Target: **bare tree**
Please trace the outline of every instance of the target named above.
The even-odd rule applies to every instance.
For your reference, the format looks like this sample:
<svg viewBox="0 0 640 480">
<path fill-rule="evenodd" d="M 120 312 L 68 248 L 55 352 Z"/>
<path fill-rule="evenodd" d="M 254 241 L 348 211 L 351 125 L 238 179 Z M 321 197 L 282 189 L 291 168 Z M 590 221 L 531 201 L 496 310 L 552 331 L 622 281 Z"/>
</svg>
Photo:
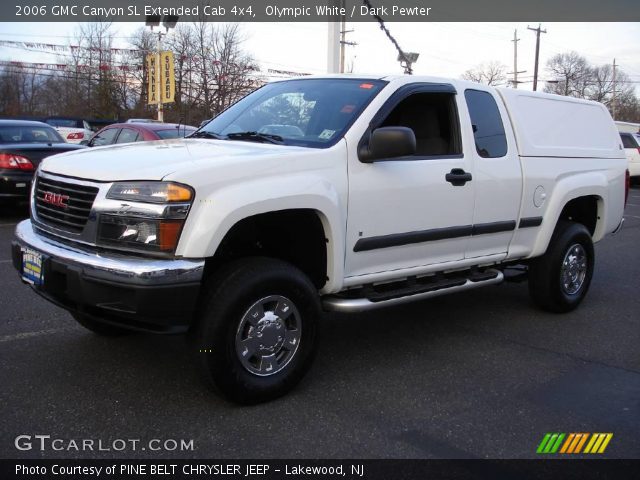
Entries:
<svg viewBox="0 0 640 480">
<path fill-rule="evenodd" d="M 250 91 L 254 89 L 259 81 L 254 74 L 259 70 L 252 57 L 241 48 L 242 40 L 239 29 L 238 24 L 228 24 L 218 25 L 205 22 L 196 23 L 194 30 L 196 41 L 194 68 L 197 88 L 205 116 L 209 117 L 219 113 Z"/>
<path fill-rule="evenodd" d="M 156 49 L 156 42 L 152 32 L 144 27 L 140 27 L 133 34 L 130 41 L 131 51 L 126 55 L 125 60 L 128 67 L 128 73 L 127 77 L 133 93 L 137 94 L 137 98 L 132 107 L 130 113 L 136 117 L 146 117 L 152 115 L 153 107 L 148 105 L 148 91 L 147 86 L 148 78 L 148 74 L 146 66 L 146 58 L 149 53 L 154 53 Z"/>
<path fill-rule="evenodd" d="M 506 66 L 496 61 L 493 61 L 488 63 L 483 63 L 473 68 L 466 71 L 461 75 L 463 79 L 487 85 L 494 86 L 504 85 L 507 81 L 506 74 Z"/>
<path fill-rule="evenodd" d="M 156 52 L 155 38 L 152 32 L 142 28 L 134 33 L 128 49 L 113 49 L 114 34 L 110 23 L 99 22 L 82 25 L 64 51 L 59 54 L 55 68 L 41 71 L 34 65 L 6 65 L 0 68 L 0 115 L 65 115 L 89 118 L 120 119 L 129 116 L 151 116 L 156 108 L 147 104 L 147 87 L 146 54 Z M 165 39 L 165 48 L 174 51 L 176 87 L 175 103 L 165 105 L 165 117 L 167 121 L 184 121 L 193 125 L 220 112 L 263 83 L 256 62 L 242 47 L 243 40 L 238 25 L 199 22 L 179 25 Z"/>
<path fill-rule="evenodd" d="M 166 44 L 168 49 L 172 51 L 174 55 L 175 77 L 175 103 L 168 106 L 165 112 L 169 118 L 187 123 L 194 123 L 193 117 L 200 117 L 197 110 L 198 100 L 194 90 L 195 67 L 196 47 L 197 43 L 194 28 L 188 25 L 179 24 L 168 38 Z"/>
<path fill-rule="evenodd" d="M 561 95 L 585 98 L 587 94 L 587 89 L 592 72 L 586 59 L 574 51 L 571 52 L 558 54 L 551 58 L 547 62 L 547 70 L 554 81 L 553 83 L 547 83 L 544 91 Z"/>
<path fill-rule="evenodd" d="M 547 62 L 547 70 L 553 78 L 553 82 L 546 82 L 545 91 L 551 93 L 588 99 L 604 103 L 611 111 L 613 102 L 614 87 L 612 66 L 608 64 L 600 66 L 591 66 L 586 59 L 575 52 L 557 54 Z M 615 92 L 616 106 L 616 119 L 630 121 L 640 121 L 640 106 L 633 85 L 625 72 L 619 69 L 616 72 Z"/>
</svg>

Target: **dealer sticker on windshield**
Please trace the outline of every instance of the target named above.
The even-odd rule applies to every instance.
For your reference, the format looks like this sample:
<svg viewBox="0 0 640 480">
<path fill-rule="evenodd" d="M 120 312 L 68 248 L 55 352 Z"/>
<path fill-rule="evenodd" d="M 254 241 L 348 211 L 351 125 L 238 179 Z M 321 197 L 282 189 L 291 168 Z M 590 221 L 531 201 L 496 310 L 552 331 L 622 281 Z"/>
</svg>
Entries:
<svg viewBox="0 0 640 480">
<path fill-rule="evenodd" d="M 329 139 L 334 135 L 335 131 L 336 130 L 325 129 L 319 134 L 319 138 L 322 139 L 328 140 Z"/>
<path fill-rule="evenodd" d="M 44 281 L 43 262 L 43 255 L 37 251 L 27 248 L 22 248 L 22 279 L 27 282 L 37 286 L 42 285 Z"/>
</svg>

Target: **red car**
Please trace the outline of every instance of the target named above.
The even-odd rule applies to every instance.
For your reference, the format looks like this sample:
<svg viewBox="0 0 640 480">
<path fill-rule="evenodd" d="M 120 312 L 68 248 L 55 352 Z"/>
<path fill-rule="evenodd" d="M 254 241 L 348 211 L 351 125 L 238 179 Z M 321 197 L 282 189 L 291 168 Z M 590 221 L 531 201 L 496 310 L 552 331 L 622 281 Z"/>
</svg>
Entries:
<svg viewBox="0 0 640 480">
<path fill-rule="evenodd" d="M 99 131 L 88 141 L 87 145 L 91 147 L 135 142 L 179 138 L 187 136 L 194 132 L 196 128 L 189 125 L 168 123 L 119 123 L 109 125 Z"/>
</svg>

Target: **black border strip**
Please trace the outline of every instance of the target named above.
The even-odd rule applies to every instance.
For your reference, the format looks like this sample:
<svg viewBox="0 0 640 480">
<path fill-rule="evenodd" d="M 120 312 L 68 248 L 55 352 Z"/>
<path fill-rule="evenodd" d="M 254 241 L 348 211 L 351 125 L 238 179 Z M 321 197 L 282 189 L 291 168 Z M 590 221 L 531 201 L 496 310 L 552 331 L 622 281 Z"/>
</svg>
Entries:
<svg viewBox="0 0 640 480">
<path fill-rule="evenodd" d="M 541 225 L 542 223 L 543 217 L 539 216 L 540 217 L 530 217 L 522 218 L 519 223 L 519 228 L 523 228 L 536 227 Z"/>
<path fill-rule="evenodd" d="M 496 233 L 515 230 L 516 226 L 516 220 L 512 220 L 510 221 L 505 221 L 486 223 L 475 225 L 473 227 L 472 236 Z"/>
<path fill-rule="evenodd" d="M 353 251 L 359 252 L 426 242 L 470 236 L 474 236 L 511 231 L 516 230 L 516 220 L 493 222 L 474 225 L 467 225 L 401 233 L 378 236 L 359 239 L 354 246 Z M 536 227 L 542 223 L 542 217 L 529 217 L 520 219 L 518 228 Z"/>
<path fill-rule="evenodd" d="M 382 480 L 401 478 L 406 480 L 439 479 L 474 479 L 564 480 L 570 478 L 585 480 L 597 480 L 613 478 L 621 480 L 636 479 L 640 463 L 638 459 L 617 459 L 599 455 L 595 458 L 588 458 L 562 459 L 567 456 L 539 455 L 534 459 L 523 459 L 493 460 L 476 458 L 443 460 L 437 459 L 316 459 L 312 460 L 302 459 L 188 459 L 79 459 L 44 459 L 0 460 L 0 478 L 5 479 L 37 478 L 42 480 L 102 478 L 108 479 L 131 480 L 166 477 L 172 479 L 224 478 L 228 480 L 244 480 L 251 476 L 264 480 L 281 480 L 286 477 L 297 478 L 332 479 L 341 473 L 348 478 L 367 480 Z M 82 468 L 100 469 L 100 476 L 80 473 Z M 211 473 L 199 474 L 193 471 L 201 466 L 211 467 Z M 42 473 L 28 475 L 24 470 L 37 467 Z M 60 474 L 61 469 L 74 470 L 78 473 Z M 152 468 L 161 473 L 151 474 Z M 142 467 L 138 471 L 131 467 Z M 54 465 L 57 473 L 53 474 Z"/>
<path fill-rule="evenodd" d="M 417 231 L 379 236 L 359 239 L 354 246 L 354 252 L 366 251 L 404 245 L 418 243 L 469 236 L 473 233 L 473 225 L 466 225 L 464 226 L 459 226 Z"/>
</svg>

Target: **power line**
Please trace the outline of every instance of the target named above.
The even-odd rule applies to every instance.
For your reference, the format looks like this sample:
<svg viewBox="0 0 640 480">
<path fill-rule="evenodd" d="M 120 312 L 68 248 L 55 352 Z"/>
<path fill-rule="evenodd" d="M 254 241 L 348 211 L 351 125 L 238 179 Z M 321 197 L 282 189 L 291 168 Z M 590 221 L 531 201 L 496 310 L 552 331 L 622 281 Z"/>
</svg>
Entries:
<svg viewBox="0 0 640 480">
<path fill-rule="evenodd" d="M 379 15 L 375 14 L 374 17 L 378 22 L 380 26 L 380 28 L 394 45 L 398 51 L 399 57 L 404 64 L 405 73 L 410 75 L 413 73 L 410 60 L 400 46 L 396 39 L 392 36 L 390 32 L 386 26 L 384 21 Z M 366 7 L 371 11 L 376 11 L 369 0 L 362 0 Z"/>
</svg>

